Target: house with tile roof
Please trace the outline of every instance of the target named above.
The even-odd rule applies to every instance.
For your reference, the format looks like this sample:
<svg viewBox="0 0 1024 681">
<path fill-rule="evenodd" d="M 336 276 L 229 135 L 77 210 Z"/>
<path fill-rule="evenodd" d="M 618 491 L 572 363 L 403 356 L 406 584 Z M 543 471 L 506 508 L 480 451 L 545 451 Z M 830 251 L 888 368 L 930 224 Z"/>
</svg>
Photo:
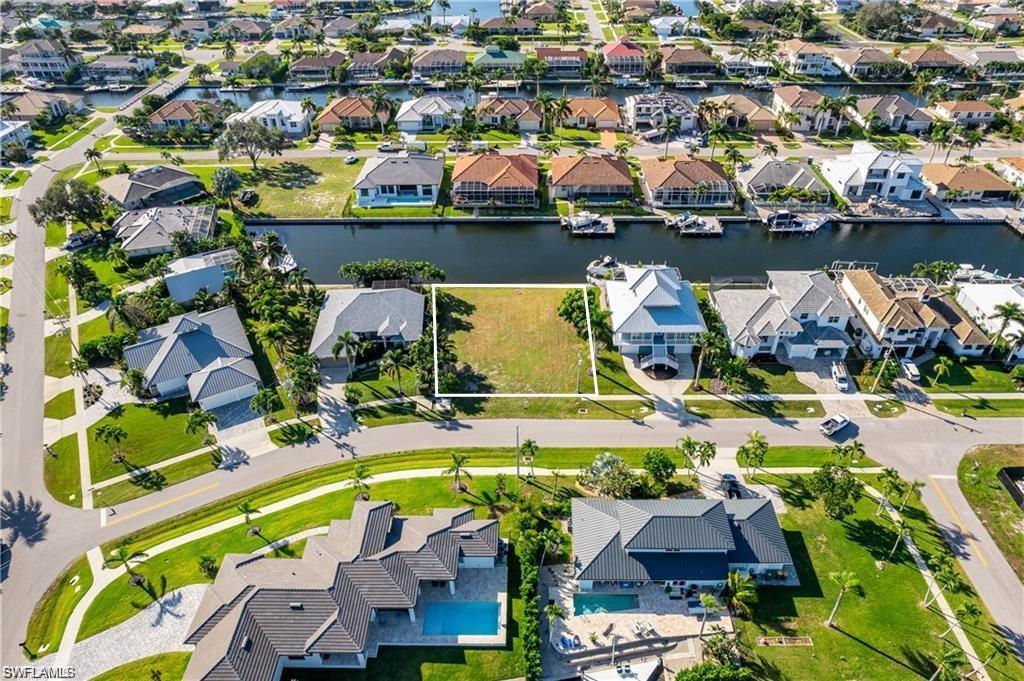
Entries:
<svg viewBox="0 0 1024 681">
<path fill-rule="evenodd" d="M 325 36 L 331 38 L 344 38 L 351 34 L 357 27 L 357 22 L 347 16 L 341 15 L 330 20 L 323 28 Z"/>
<path fill-rule="evenodd" d="M 583 68 L 589 59 L 589 55 L 586 50 L 579 48 L 551 47 L 537 47 L 535 54 L 536 58 L 546 63 L 548 68 L 545 76 L 553 78 L 575 78 L 580 76 Z"/>
<path fill-rule="evenodd" d="M 5 120 L 10 121 L 33 122 L 39 115 L 44 113 L 52 119 L 62 118 L 70 113 L 81 113 L 86 110 L 84 96 L 65 93 L 27 91 L 20 94 L 2 97 L 4 102 L 10 101 L 14 106 L 14 110 L 11 114 L 3 116 Z"/>
<path fill-rule="evenodd" d="M 819 109 L 826 96 L 815 90 L 792 85 L 773 88 L 772 109 L 781 124 L 792 131 L 807 132 L 833 131 L 838 123 L 841 127 L 849 123 L 842 114 L 837 114 L 831 109 Z M 796 114 L 800 119 L 790 120 L 788 114 Z"/>
<path fill-rule="evenodd" d="M 831 190 L 817 175 L 806 161 L 779 160 L 771 157 L 762 157 L 753 161 L 744 169 L 736 175 L 736 184 L 743 189 L 745 196 L 756 206 L 761 206 L 775 210 L 782 208 L 805 211 L 824 208 L 831 203 Z"/>
<path fill-rule="evenodd" d="M 333 50 L 325 54 L 317 56 L 307 55 L 293 61 L 289 67 L 289 76 L 293 79 L 300 80 L 323 81 L 334 80 L 335 70 L 346 62 L 346 57 L 341 51 Z"/>
<path fill-rule="evenodd" d="M 651 581 L 682 590 L 691 587 L 721 589 L 731 570 L 759 579 L 777 579 L 781 573 L 795 575 L 793 559 L 771 503 L 768 499 L 701 499 L 621 500 L 597 498 L 574 498 L 572 502 L 573 577 L 579 589 L 587 591 L 604 586 L 628 591 Z"/>
<path fill-rule="evenodd" d="M 920 132 L 929 129 L 934 119 L 932 115 L 899 95 L 871 95 L 859 97 L 854 105 L 846 108 L 847 115 L 862 128 L 885 129 L 895 132 Z"/>
<path fill-rule="evenodd" d="M 391 501 L 355 501 L 350 518 L 331 521 L 327 534 L 310 537 L 300 559 L 273 558 L 243 554 L 226 554 L 213 584 L 206 590 L 186 634 L 185 643 L 195 646 L 184 678 L 203 681 L 271 681 L 282 677 L 284 668 L 325 669 L 363 668 L 382 646 L 400 645 L 505 647 L 509 632 L 505 613 L 509 606 L 506 569 L 497 519 L 475 519 L 472 508 L 439 508 L 429 515 L 399 516 Z M 453 633 L 454 619 L 468 607 L 472 607 L 476 626 L 462 626 Z"/>
<path fill-rule="evenodd" d="M 165 132 L 171 128 L 183 129 L 190 125 L 203 132 L 209 132 L 219 119 L 222 106 L 220 100 L 207 100 L 183 99 L 181 100 L 171 100 L 149 114 L 148 119 L 148 124 L 150 132 Z M 211 117 L 205 117 L 201 112 L 204 106 Z"/>
<path fill-rule="evenodd" d="M 779 54 L 787 71 L 796 75 L 825 76 L 835 76 L 840 74 L 838 67 L 833 63 L 828 53 L 822 46 L 797 39 L 789 39 L 780 46 Z"/>
<path fill-rule="evenodd" d="M 934 38 L 950 36 L 954 37 L 964 35 L 967 27 L 962 23 L 948 16 L 935 12 L 924 12 L 913 26 L 913 30 L 922 38 Z"/>
<path fill-rule="evenodd" d="M 606 64 L 610 73 L 617 76 L 642 76 L 645 72 L 645 52 L 642 46 L 626 37 L 607 43 L 602 48 Z"/>
<path fill-rule="evenodd" d="M 213 33 L 217 36 L 225 37 L 244 42 L 259 42 L 262 38 L 271 28 L 271 23 L 250 18 L 239 17 L 229 19 L 218 26 Z"/>
<path fill-rule="evenodd" d="M 966 53 L 964 57 L 967 65 L 975 69 L 984 77 L 990 77 L 1010 76 L 1019 77 L 1019 74 L 1024 73 L 1024 60 L 1015 48 L 978 48 Z"/>
<path fill-rule="evenodd" d="M 438 48 L 419 51 L 412 57 L 412 73 L 417 76 L 426 77 L 460 74 L 467 66 L 467 53 L 458 49 Z"/>
<path fill-rule="evenodd" d="M 130 258 L 172 252 L 174 247 L 171 235 L 182 231 L 195 239 L 207 239 L 213 235 L 217 221 L 216 208 L 212 203 L 193 206 L 163 206 L 127 211 L 116 218 L 111 226 L 116 238 Z"/>
<path fill-rule="evenodd" d="M 922 167 L 921 179 L 935 197 L 945 202 L 1009 201 L 1017 190 L 1013 185 L 985 166 L 955 165 L 940 163 L 929 163 Z"/>
<path fill-rule="evenodd" d="M 622 121 L 618 103 L 614 99 L 593 97 L 574 97 L 569 99 L 569 105 L 570 113 L 564 123 L 565 127 L 583 129 L 616 130 L 621 128 Z"/>
<path fill-rule="evenodd" d="M 925 71 L 933 71 L 948 75 L 960 73 L 964 68 L 965 64 L 959 59 L 943 49 L 923 47 L 908 49 L 900 52 L 897 58 L 906 64 L 913 75 Z"/>
<path fill-rule="evenodd" d="M 986 101 L 980 100 L 949 100 L 936 102 L 932 105 L 931 110 L 937 117 L 952 124 L 967 127 L 974 127 L 991 125 L 996 119 L 996 109 Z"/>
<path fill-rule="evenodd" d="M 523 98 L 495 97 L 483 97 L 476 106 L 476 117 L 479 124 L 487 126 L 502 127 L 513 123 L 520 132 L 535 132 L 540 130 L 543 120 L 543 113 L 540 106 L 536 101 Z"/>
<path fill-rule="evenodd" d="M 462 156 L 456 160 L 452 174 L 452 200 L 454 205 L 470 207 L 492 206 L 510 208 L 536 208 L 539 204 L 539 177 L 537 156 L 529 154 L 513 154 L 505 155 L 494 152 Z"/>
<path fill-rule="evenodd" d="M 1001 158 L 1000 174 L 1018 188 L 1024 189 L 1024 158 L 1020 157 Z"/>
<path fill-rule="evenodd" d="M 424 154 L 403 152 L 396 155 L 370 157 L 363 166 L 353 186 L 355 191 L 355 204 L 360 207 L 421 206 L 432 206 L 437 201 L 444 173 L 444 159 Z"/>
<path fill-rule="evenodd" d="M 540 1 L 529 4 L 523 12 L 523 16 L 537 22 L 546 22 L 551 23 L 555 22 L 557 15 L 557 10 L 554 4 L 548 0 L 540 0 Z"/>
<path fill-rule="evenodd" d="M 716 161 L 701 159 L 670 159 L 646 158 L 640 162 L 640 181 L 648 202 L 656 208 L 679 207 L 733 207 L 736 198 L 735 189 L 721 164 Z"/>
<path fill-rule="evenodd" d="M 820 271 L 769 271 L 765 280 L 736 281 L 729 279 L 713 280 L 709 288 L 709 300 L 718 312 L 726 329 L 731 351 L 735 356 L 750 359 L 758 355 L 767 355 L 781 358 L 844 358 L 853 342 L 845 330 L 853 311 L 828 275 Z"/>
<path fill-rule="evenodd" d="M 363 341 L 387 347 L 402 346 L 414 341 L 422 335 L 425 297 L 421 294 L 406 288 L 375 289 L 367 288 L 328 289 L 321 307 L 308 352 L 319 357 L 322 367 L 348 366 L 348 359 L 344 356 L 334 357 L 332 346 L 339 335 L 349 332 Z"/>
<path fill-rule="evenodd" d="M 776 119 L 773 111 L 747 96 L 736 93 L 703 98 L 719 105 L 721 109 L 716 118 L 729 130 L 745 130 L 751 127 L 754 132 L 774 132 L 776 128 Z"/>
<path fill-rule="evenodd" d="M 385 77 L 389 65 L 401 65 L 409 58 L 409 53 L 404 50 L 392 46 L 381 52 L 363 52 L 350 55 L 350 63 L 348 69 L 349 77 L 358 80 L 371 80 Z"/>
<path fill-rule="evenodd" d="M 549 184 L 553 197 L 572 200 L 585 197 L 590 203 L 611 203 L 626 199 L 634 199 L 634 185 L 629 165 L 623 158 L 611 156 L 586 156 L 575 155 L 552 157 Z"/>
<path fill-rule="evenodd" d="M 520 16 L 516 17 L 491 17 L 480 22 L 480 28 L 486 32 L 493 35 L 518 35 L 534 33 L 537 31 L 537 23 L 532 19 Z"/>
<path fill-rule="evenodd" d="M 186 394 L 206 411 L 250 397 L 256 393 L 260 385 L 259 374 L 252 360 L 253 352 L 235 308 L 228 306 L 205 312 L 191 312 L 171 317 L 166 323 L 138 332 L 138 342 L 123 349 L 127 369 L 139 369 L 144 375 L 143 388 L 160 399 Z"/>
<path fill-rule="evenodd" d="M 856 313 L 850 320 L 854 340 L 863 354 L 877 359 L 891 347 L 896 356 L 909 358 L 923 350 L 933 350 L 941 344 L 946 345 L 957 355 L 978 356 L 984 354 L 991 344 L 987 334 L 937 286 L 930 279 L 884 278 L 871 269 L 841 270 L 836 275 L 840 290 Z"/>
<path fill-rule="evenodd" d="M 666 46 L 659 49 L 662 57 L 662 70 L 667 75 L 691 76 L 716 74 L 719 70 L 717 62 L 708 54 L 701 50 L 694 48 L 687 48 L 676 46 Z"/>
<path fill-rule="evenodd" d="M 278 23 L 273 27 L 273 37 L 278 40 L 308 40 L 318 31 L 322 29 L 323 23 L 321 19 L 313 17 L 299 16 L 292 16 L 284 19 Z"/>
<path fill-rule="evenodd" d="M 380 115 L 374 111 L 373 100 L 367 97 L 344 96 L 336 98 L 327 103 L 314 121 L 321 131 L 333 135 L 338 127 L 346 131 L 355 130 L 368 130 L 377 128 L 380 123 Z"/>
<path fill-rule="evenodd" d="M 126 174 L 118 174 L 101 179 L 97 184 L 111 200 L 127 210 L 155 206 L 177 204 L 205 194 L 205 188 L 196 175 L 176 166 L 161 166 L 144 167 Z"/>
<path fill-rule="evenodd" d="M 622 354 L 634 359 L 638 368 L 666 367 L 678 370 L 678 356 L 691 353 L 699 337 L 707 328 L 702 316 L 690 283 L 682 279 L 678 269 L 666 266 L 624 266 L 623 278 L 606 282 L 606 293 L 614 344 Z"/>
<path fill-rule="evenodd" d="M 889 53 L 874 47 L 862 47 L 860 48 L 838 50 L 833 55 L 833 60 L 839 68 L 849 76 L 871 80 L 876 79 L 889 79 L 906 71 L 906 66 Z"/>
</svg>

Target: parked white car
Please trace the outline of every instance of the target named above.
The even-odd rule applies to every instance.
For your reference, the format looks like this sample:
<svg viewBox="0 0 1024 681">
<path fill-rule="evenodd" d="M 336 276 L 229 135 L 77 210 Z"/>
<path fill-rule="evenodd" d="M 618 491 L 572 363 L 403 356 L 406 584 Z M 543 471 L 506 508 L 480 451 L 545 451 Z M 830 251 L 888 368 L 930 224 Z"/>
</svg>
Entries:
<svg viewBox="0 0 1024 681">
<path fill-rule="evenodd" d="M 819 429 L 821 433 L 827 437 L 831 437 L 850 424 L 852 422 L 847 415 L 841 413 L 830 416 L 820 423 Z"/>
<path fill-rule="evenodd" d="M 919 370 L 915 363 L 908 359 L 900 359 L 900 367 L 901 371 L 906 378 L 912 382 L 919 383 L 921 379 L 921 375 Z"/>
<path fill-rule="evenodd" d="M 849 379 L 849 375 L 845 365 L 842 361 L 833 361 L 831 368 L 831 373 L 833 381 L 837 389 L 841 392 L 845 392 L 849 389 L 851 384 Z"/>
</svg>

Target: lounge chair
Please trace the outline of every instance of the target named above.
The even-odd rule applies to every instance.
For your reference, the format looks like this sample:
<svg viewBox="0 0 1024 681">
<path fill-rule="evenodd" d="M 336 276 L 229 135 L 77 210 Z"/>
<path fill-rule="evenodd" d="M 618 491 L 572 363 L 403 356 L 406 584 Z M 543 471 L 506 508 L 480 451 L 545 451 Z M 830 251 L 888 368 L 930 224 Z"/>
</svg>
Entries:
<svg viewBox="0 0 1024 681">
<path fill-rule="evenodd" d="M 629 663 L 625 664 L 623 668 L 623 672 L 624 676 L 628 677 L 632 676 L 632 675 L 631 667 Z"/>
<path fill-rule="evenodd" d="M 649 622 L 645 620 L 640 622 L 640 625 L 646 630 L 647 634 L 652 636 L 656 634 L 655 629 Z"/>
<path fill-rule="evenodd" d="M 642 629 L 638 623 L 634 623 L 632 626 L 631 631 L 635 634 L 637 638 L 643 638 L 644 634 Z"/>
</svg>

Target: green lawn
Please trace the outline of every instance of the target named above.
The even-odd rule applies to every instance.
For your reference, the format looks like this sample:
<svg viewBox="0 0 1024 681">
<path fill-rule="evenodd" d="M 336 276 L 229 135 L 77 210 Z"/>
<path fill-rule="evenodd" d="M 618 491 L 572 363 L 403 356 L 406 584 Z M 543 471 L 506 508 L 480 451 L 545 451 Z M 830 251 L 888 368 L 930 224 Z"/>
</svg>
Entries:
<svg viewBox="0 0 1024 681">
<path fill-rule="evenodd" d="M 79 508 L 82 506 L 81 472 L 77 435 L 73 434 L 62 438 L 50 446 L 51 454 L 44 455 L 44 481 L 47 489 L 53 497 L 62 503 Z"/>
<path fill-rule="evenodd" d="M 791 368 L 780 363 L 757 363 L 748 365 L 745 375 L 738 380 L 734 392 L 738 393 L 801 394 L 814 394 L 814 390 L 797 379 L 795 371 Z M 707 389 L 712 376 L 705 375 L 701 378 L 700 385 L 703 389 Z M 695 385 L 691 385 L 687 392 L 696 393 Z M 709 374 L 711 369 L 706 368 Z"/>
<path fill-rule="evenodd" d="M 270 13 L 270 2 L 240 2 L 230 8 L 228 13 L 233 14 L 247 16 L 264 16 Z"/>
<path fill-rule="evenodd" d="M 942 377 L 936 385 L 935 380 L 935 368 L 939 360 L 935 358 L 918 365 L 921 373 L 921 385 L 926 392 L 962 392 L 975 393 L 998 392 L 1017 392 L 1008 374 L 1000 362 L 970 362 L 963 364 L 954 359 L 949 375 Z"/>
<path fill-rule="evenodd" d="M 182 652 L 174 652 L 156 655 L 140 659 L 121 666 L 94 677 L 92 681 L 123 681 L 127 679 L 158 679 L 162 681 L 178 681 L 183 678 L 192 653 Z M 160 676 L 153 676 L 154 671 L 158 672 Z"/>
<path fill-rule="evenodd" d="M 1024 417 L 1024 400 L 1016 399 L 992 399 L 980 398 L 976 400 L 961 399 L 941 400 L 935 400 L 932 404 L 939 410 L 950 415 L 959 416 L 964 413 L 971 418 L 1014 417 Z"/>
<path fill-rule="evenodd" d="M 578 373 L 577 358 L 583 359 L 583 379 L 589 364 L 589 346 L 556 311 L 567 289 L 528 288 L 445 289 L 445 294 L 452 298 L 442 322 L 450 333 L 462 374 L 462 392 L 490 393 L 575 393 Z M 580 382 L 580 392 L 593 393 L 593 381 Z"/>
<path fill-rule="evenodd" d="M 58 648 L 69 616 L 77 604 L 92 585 L 93 577 L 86 557 L 83 555 L 73 562 L 54 582 L 36 605 L 30 618 L 25 639 L 27 648 L 34 654 L 39 655 L 46 651 L 53 652 Z M 70 582 L 76 577 L 75 585 Z"/>
<path fill-rule="evenodd" d="M 20 169 L 18 170 L 0 170 L 0 181 L 5 189 L 14 189 L 22 186 L 27 180 L 30 174 L 28 170 Z"/>
<path fill-rule="evenodd" d="M 585 398 L 515 398 L 483 397 L 479 398 L 454 398 L 452 402 L 454 413 L 451 418 L 485 419 L 642 419 L 655 413 L 654 403 L 646 400 L 604 401 Z M 354 413 L 364 427 L 376 427 L 422 421 L 440 421 L 444 418 L 438 413 L 416 408 L 411 402 L 358 408 Z"/>
<path fill-rule="evenodd" d="M 80 124 L 77 128 L 67 123 L 57 126 L 52 126 L 44 128 L 34 128 L 33 135 L 38 145 L 52 151 L 56 151 L 70 147 L 102 123 L 102 118 L 94 117 Z"/>
<path fill-rule="evenodd" d="M 962 492 L 1019 577 L 1024 581 L 1024 544 L 1021 540 L 1021 529 L 1024 525 L 1024 512 L 1016 504 L 1003 484 L 996 476 L 1001 468 L 1024 465 L 1024 445 L 992 445 L 974 448 L 966 453 L 958 468 L 958 482 Z M 978 470 L 974 471 L 974 465 L 978 463 Z"/>
<path fill-rule="evenodd" d="M 187 418 L 187 398 L 179 398 L 151 405 L 128 404 L 114 409 L 88 429 L 91 472 L 94 483 L 127 473 L 130 467 L 141 467 L 199 449 L 203 446 L 203 433 L 189 434 L 184 429 Z M 109 423 L 120 426 L 128 435 L 121 445 L 127 464 L 116 464 L 111 459 L 111 450 L 107 445 L 95 440 L 95 432 L 100 425 Z"/>
<path fill-rule="evenodd" d="M 646 391 L 633 380 L 625 370 L 623 357 L 613 349 L 601 348 L 597 354 L 598 393 L 602 395 L 613 394 L 628 394 L 645 395 Z"/>
<path fill-rule="evenodd" d="M 49 222 L 45 229 L 45 245 L 48 247 L 57 248 L 64 244 L 67 239 L 67 230 L 65 225 L 59 222 Z"/>
<path fill-rule="evenodd" d="M 101 315 L 78 326 L 79 342 L 83 344 L 92 340 L 95 340 L 112 333 L 119 333 L 127 330 L 119 321 L 115 322 L 113 331 L 110 327 L 109 321 L 105 315 Z"/>
<path fill-rule="evenodd" d="M 124 286 L 144 280 L 146 276 L 141 269 L 116 267 L 112 261 L 107 257 L 107 250 L 97 244 L 78 251 L 78 255 L 95 273 L 99 281 L 108 286 L 114 291 Z"/>
<path fill-rule="evenodd" d="M 0 223 L 6 223 L 12 219 L 11 210 L 12 212 L 12 204 L 13 200 L 12 197 L 0 197 Z"/>
<path fill-rule="evenodd" d="M 398 380 L 386 374 L 381 374 L 377 366 L 368 366 L 358 370 L 355 374 L 348 379 L 347 386 L 358 396 L 360 403 L 397 397 L 400 395 Z M 401 373 L 401 392 L 407 395 L 415 395 L 417 391 L 417 378 L 413 370 L 405 369 Z"/>
<path fill-rule="evenodd" d="M 830 447 L 806 446 L 770 446 L 763 467 L 770 468 L 801 467 L 819 467 L 823 464 L 834 460 Z M 872 467 L 880 465 L 874 460 L 865 456 L 853 464 L 858 467 Z"/>
<path fill-rule="evenodd" d="M 811 400 L 789 401 L 753 402 L 734 402 L 723 400 L 711 400 L 689 401 L 687 409 L 690 413 L 705 418 L 817 418 L 825 416 L 825 412 L 821 402 Z"/>
<path fill-rule="evenodd" d="M 44 340 L 44 371 L 46 375 L 59 378 L 71 375 L 69 364 L 72 356 L 72 347 L 69 333 L 47 335 Z"/>
<path fill-rule="evenodd" d="M 905 413 L 907 408 L 903 403 L 898 400 L 887 399 L 880 401 L 867 401 L 865 402 L 871 414 L 879 418 L 892 418 L 897 417 Z"/>
<path fill-rule="evenodd" d="M 10 312 L 8 308 L 0 306 L 0 350 L 5 350 L 10 336 L 9 322 Z"/>
<path fill-rule="evenodd" d="M 73 390 L 67 390 L 55 396 L 46 402 L 44 406 L 44 417 L 54 419 L 63 419 L 68 418 L 74 415 L 76 410 Z"/>
<path fill-rule="evenodd" d="M 129 480 L 121 481 L 95 490 L 93 494 L 94 505 L 98 507 L 109 507 L 144 496 L 217 469 L 220 462 L 219 455 L 214 452 L 200 454 L 162 468 L 145 473 Z M 90 447 L 106 448 L 102 443 L 90 444 Z"/>
<path fill-rule="evenodd" d="M 48 261 L 45 266 L 45 292 L 46 296 L 45 307 L 47 314 L 52 317 L 68 316 L 69 312 L 69 285 L 67 279 L 56 270 L 61 262 L 66 262 L 66 255 L 52 260 Z"/>
<path fill-rule="evenodd" d="M 811 679 L 815 678 L 911 680 L 930 677 L 943 646 L 937 636 L 945 630 L 945 622 L 935 605 L 925 610 L 921 605 L 926 585 L 904 546 L 899 548 L 891 561 L 885 563 L 896 536 L 888 519 L 875 515 L 876 502 L 866 497 L 857 504 L 856 513 L 842 522 L 827 519 L 820 502 L 813 499 L 804 485 L 806 477 L 759 475 L 754 480 L 778 486 L 789 509 L 779 517 L 802 584 L 798 588 L 762 587 L 750 621 L 736 620 L 743 652 L 758 678 Z M 918 506 L 909 506 L 905 515 L 913 527 L 913 536 L 927 556 L 935 550 L 948 551 L 929 516 Z M 840 571 L 854 572 L 861 584 L 861 592 L 845 595 L 833 629 L 824 626 L 838 592 L 828 574 Z M 767 647 L 756 644 L 757 636 L 809 636 L 814 647 Z"/>
</svg>

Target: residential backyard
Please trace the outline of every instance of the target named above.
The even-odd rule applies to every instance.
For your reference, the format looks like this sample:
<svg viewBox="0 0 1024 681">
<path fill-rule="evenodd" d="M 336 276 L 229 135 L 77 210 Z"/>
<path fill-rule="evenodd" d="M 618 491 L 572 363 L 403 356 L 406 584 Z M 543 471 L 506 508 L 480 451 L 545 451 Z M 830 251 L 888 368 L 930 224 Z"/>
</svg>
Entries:
<svg viewBox="0 0 1024 681">
<path fill-rule="evenodd" d="M 450 333 L 459 366 L 463 392 L 520 394 L 555 393 L 577 393 L 577 378 L 580 377 L 579 392 L 593 394 L 593 379 L 586 374 L 591 365 L 588 343 L 579 337 L 572 326 L 558 315 L 558 306 L 567 288 L 439 288 L 436 293 L 446 295 L 445 314 L 441 322 Z"/>
<path fill-rule="evenodd" d="M 989 445 L 975 448 L 967 452 L 958 467 L 958 480 L 960 489 L 1020 579 L 1024 580 L 1024 543 L 1020 540 L 1024 529 L 1024 511 L 1015 502 L 997 475 L 1002 468 L 1024 466 L 1024 445 Z"/>
</svg>

